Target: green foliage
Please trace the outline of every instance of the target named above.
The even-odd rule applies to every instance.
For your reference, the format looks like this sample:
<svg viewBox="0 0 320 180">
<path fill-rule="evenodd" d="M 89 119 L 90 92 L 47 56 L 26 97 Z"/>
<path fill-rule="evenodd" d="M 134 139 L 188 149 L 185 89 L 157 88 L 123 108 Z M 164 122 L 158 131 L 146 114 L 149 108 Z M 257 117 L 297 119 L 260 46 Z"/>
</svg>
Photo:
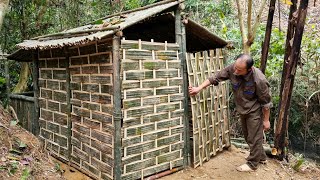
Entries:
<svg viewBox="0 0 320 180">
<path fill-rule="evenodd" d="M 295 155 L 297 159 L 296 160 L 296 161 L 292 167 L 295 171 L 299 171 L 301 167 L 301 166 L 305 161 L 305 160 L 302 154 L 300 154 L 296 155 L 298 154 Z"/>
<path fill-rule="evenodd" d="M 25 168 L 25 170 L 24 168 L 20 179 L 23 180 L 27 180 L 30 175 L 30 170 L 27 168 Z"/>
<path fill-rule="evenodd" d="M 15 161 L 11 162 L 9 167 L 8 168 L 8 174 L 11 176 L 15 174 L 18 169 L 19 163 L 18 161 Z"/>
</svg>

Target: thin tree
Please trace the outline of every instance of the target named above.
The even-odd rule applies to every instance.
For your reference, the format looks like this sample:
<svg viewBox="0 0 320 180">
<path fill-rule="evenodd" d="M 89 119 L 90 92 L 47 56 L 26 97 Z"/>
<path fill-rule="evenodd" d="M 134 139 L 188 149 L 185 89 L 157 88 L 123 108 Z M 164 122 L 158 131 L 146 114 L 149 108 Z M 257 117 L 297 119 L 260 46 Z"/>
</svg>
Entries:
<svg viewBox="0 0 320 180">
<path fill-rule="evenodd" d="M 274 15 L 275 10 L 275 6 L 276 0 L 270 0 L 269 10 L 267 22 L 265 34 L 265 38 L 263 43 L 262 50 L 260 70 L 264 73 L 265 73 L 267 61 L 269 49 L 270 43 L 271 34 L 272 30 L 272 26 Z"/>
<path fill-rule="evenodd" d="M 265 7 L 266 1 L 268 0 L 262 0 L 261 5 L 256 16 L 253 25 L 252 22 L 252 0 L 248 0 L 248 5 L 247 10 L 248 8 L 247 23 L 247 33 L 246 35 L 244 22 L 243 15 L 243 11 L 240 4 L 240 0 L 236 0 L 237 7 L 238 11 L 238 17 L 239 23 L 242 39 L 243 50 L 245 54 L 250 54 L 250 48 L 254 41 L 256 34 L 256 32 L 259 26 L 261 18 L 262 13 Z"/>
</svg>

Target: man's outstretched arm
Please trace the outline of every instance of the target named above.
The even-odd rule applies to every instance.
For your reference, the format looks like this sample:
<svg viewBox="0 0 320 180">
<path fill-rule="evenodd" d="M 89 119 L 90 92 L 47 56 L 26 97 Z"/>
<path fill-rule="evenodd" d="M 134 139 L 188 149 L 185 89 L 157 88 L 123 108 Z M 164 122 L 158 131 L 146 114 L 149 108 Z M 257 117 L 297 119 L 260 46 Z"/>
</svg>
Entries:
<svg viewBox="0 0 320 180">
<path fill-rule="evenodd" d="M 217 84 L 218 86 L 219 82 L 224 81 L 228 79 L 229 79 L 229 73 L 232 68 L 233 68 L 233 64 L 232 64 L 223 69 L 215 74 L 215 76 L 212 76 L 205 80 L 202 84 L 197 87 L 195 87 L 189 86 L 189 93 L 192 97 L 193 96 L 197 94 L 203 89 L 212 84 L 216 86 Z"/>
<path fill-rule="evenodd" d="M 189 86 L 189 93 L 192 97 L 193 96 L 197 94 L 203 89 L 210 85 L 211 83 L 208 79 L 204 81 L 200 86 L 196 87 Z"/>
</svg>

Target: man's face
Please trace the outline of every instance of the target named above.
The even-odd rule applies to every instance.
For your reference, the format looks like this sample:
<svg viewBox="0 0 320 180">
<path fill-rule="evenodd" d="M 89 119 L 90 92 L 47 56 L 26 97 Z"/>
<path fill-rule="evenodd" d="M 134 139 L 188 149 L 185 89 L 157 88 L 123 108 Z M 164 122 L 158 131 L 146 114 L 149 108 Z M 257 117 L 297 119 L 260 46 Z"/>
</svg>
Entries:
<svg viewBox="0 0 320 180">
<path fill-rule="evenodd" d="M 237 60 L 234 67 L 234 75 L 239 76 L 244 76 L 244 75 L 248 74 L 248 70 L 245 62 L 243 61 Z"/>
</svg>

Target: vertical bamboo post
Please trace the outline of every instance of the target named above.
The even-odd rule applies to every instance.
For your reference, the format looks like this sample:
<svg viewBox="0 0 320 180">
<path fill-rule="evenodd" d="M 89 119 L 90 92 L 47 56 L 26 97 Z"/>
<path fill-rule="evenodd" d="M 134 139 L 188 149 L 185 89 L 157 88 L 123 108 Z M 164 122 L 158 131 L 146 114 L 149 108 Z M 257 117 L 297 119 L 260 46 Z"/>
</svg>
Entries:
<svg viewBox="0 0 320 180">
<path fill-rule="evenodd" d="M 39 88 L 38 84 L 39 76 L 39 49 L 36 49 L 38 50 L 33 51 L 33 80 L 34 98 L 34 114 L 35 112 L 34 118 L 32 121 L 32 133 L 36 135 L 39 135 L 39 130 L 40 132 L 39 125 L 39 118 L 40 114 L 39 103 Z"/>
<path fill-rule="evenodd" d="M 191 161 L 190 159 L 190 155 L 189 126 L 189 117 L 188 104 L 189 100 L 188 87 L 188 76 L 187 72 L 186 55 L 186 40 L 185 27 L 181 19 L 181 9 L 182 4 L 178 4 L 180 5 L 175 9 L 175 32 L 176 42 L 179 46 L 179 58 L 181 61 L 181 70 L 183 78 L 183 87 L 184 99 L 183 103 L 184 107 L 184 119 L 183 117 L 184 125 L 184 155 L 183 153 L 184 159 L 184 167 L 190 166 L 189 165 Z"/>
<path fill-rule="evenodd" d="M 66 72 L 66 93 L 67 113 L 67 132 L 68 148 L 68 152 L 67 156 L 69 160 L 70 163 L 71 159 L 71 154 L 72 152 L 71 143 L 72 129 L 71 131 L 72 126 L 71 115 L 71 87 L 70 82 L 71 84 L 70 73 L 70 69 L 69 67 L 70 63 L 70 59 L 69 57 L 70 55 L 67 47 L 64 47 L 65 62 Z"/>
<path fill-rule="evenodd" d="M 114 120 L 114 125 L 115 129 L 114 134 L 114 159 L 115 163 L 114 172 L 114 176 L 115 180 L 120 180 L 121 178 L 121 125 L 121 115 L 122 117 L 121 110 L 121 92 L 120 71 L 120 38 L 118 35 L 114 35 L 112 43 L 113 68 L 113 91 L 114 95 L 113 102 L 114 110 L 113 114 Z"/>
<path fill-rule="evenodd" d="M 189 119 L 189 99 L 190 101 L 188 90 L 188 78 L 187 65 L 186 58 L 187 54 L 186 43 L 186 37 L 185 26 L 182 22 L 181 26 L 182 32 L 182 48 L 183 46 L 182 53 L 182 60 L 181 58 L 183 69 L 183 79 L 184 99 L 184 113 L 185 139 L 185 145 L 186 153 L 185 155 L 187 159 L 185 160 L 187 161 L 185 165 L 186 166 L 190 166 L 191 161 L 190 142 L 190 138 Z"/>
<path fill-rule="evenodd" d="M 6 108 L 8 109 L 10 105 L 10 82 L 9 67 L 9 60 L 5 58 L 3 59 L 7 60 L 5 62 L 5 70 L 6 86 L 6 91 L 7 103 Z"/>
</svg>

